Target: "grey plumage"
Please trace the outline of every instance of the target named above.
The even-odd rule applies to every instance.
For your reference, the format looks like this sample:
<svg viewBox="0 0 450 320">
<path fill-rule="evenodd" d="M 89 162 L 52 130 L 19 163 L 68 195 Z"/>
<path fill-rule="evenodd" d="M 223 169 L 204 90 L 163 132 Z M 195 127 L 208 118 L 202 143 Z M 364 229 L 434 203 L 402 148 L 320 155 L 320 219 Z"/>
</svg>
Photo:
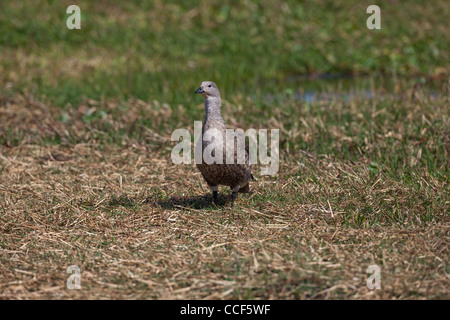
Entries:
<svg viewBox="0 0 450 320">
<path fill-rule="evenodd" d="M 204 99 L 205 109 L 206 116 L 202 128 L 202 153 L 209 144 L 213 142 L 205 140 L 204 133 L 210 129 L 216 129 L 217 134 L 222 134 L 223 148 L 223 163 L 216 163 L 208 164 L 203 160 L 201 164 L 196 165 L 213 193 L 215 203 L 217 203 L 217 193 L 219 185 L 229 186 L 232 190 L 232 208 L 238 191 L 245 192 L 249 192 L 249 183 L 252 179 L 251 166 L 249 155 L 248 144 L 245 145 L 245 155 L 243 164 L 238 163 L 237 143 L 233 143 L 230 148 L 226 148 L 226 128 L 225 123 L 221 115 L 221 101 L 220 92 L 216 84 L 211 81 L 204 81 L 195 93 L 201 93 Z M 226 163 L 226 157 L 229 152 L 234 153 L 234 163 Z"/>
</svg>

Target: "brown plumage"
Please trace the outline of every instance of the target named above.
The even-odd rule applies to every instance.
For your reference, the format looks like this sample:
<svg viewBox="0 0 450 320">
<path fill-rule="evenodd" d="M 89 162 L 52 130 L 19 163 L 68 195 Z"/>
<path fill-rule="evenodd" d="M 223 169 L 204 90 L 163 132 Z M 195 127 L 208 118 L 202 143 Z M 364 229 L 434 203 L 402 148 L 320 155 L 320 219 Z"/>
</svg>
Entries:
<svg viewBox="0 0 450 320">
<path fill-rule="evenodd" d="M 220 91 L 215 83 L 211 81 L 204 81 L 195 93 L 201 93 L 204 99 L 206 116 L 202 128 L 202 153 L 216 138 L 218 134 L 221 134 L 223 143 L 223 163 L 206 163 L 204 158 L 201 164 L 196 164 L 213 193 L 215 203 L 217 203 L 217 194 L 219 185 L 229 186 L 232 190 L 232 200 L 231 207 L 233 207 L 237 192 L 249 192 L 249 183 L 252 179 L 251 166 L 249 155 L 248 144 L 245 145 L 245 152 L 243 164 L 238 164 L 238 159 L 237 142 L 227 148 L 226 143 L 226 127 L 220 111 L 221 103 Z M 217 130 L 212 136 L 211 141 L 206 138 L 204 134 L 211 129 Z M 234 155 L 234 163 L 226 163 L 226 156 L 232 152 Z M 215 157 L 215 150 L 210 154 Z"/>
</svg>

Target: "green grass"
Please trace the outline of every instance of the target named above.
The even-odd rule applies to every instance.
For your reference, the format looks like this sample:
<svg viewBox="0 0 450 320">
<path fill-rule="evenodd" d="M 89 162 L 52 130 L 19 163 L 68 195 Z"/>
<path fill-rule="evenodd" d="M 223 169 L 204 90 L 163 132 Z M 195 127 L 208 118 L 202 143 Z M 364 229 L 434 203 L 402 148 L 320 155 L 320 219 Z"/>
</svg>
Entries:
<svg viewBox="0 0 450 320">
<path fill-rule="evenodd" d="M 64 13 L 71 1 L 26 1 L 18 3 L 12 1 L 2 5 L 0 33 L 0 68 L 9 72 L 1 72 L 0 81 L 5 92 L 26 92 L 46 97 L 53 103 L 64 107 L 67 103 L 76 105 L 86 97 L 97 100 L 114 97 L 125 99 L 132 97 L 145 100 L 167 102 L 174 108 L 179 104 L 188 107 L 194 103 L 193 92 L 204 79 L 215 80 L 229 99 L 234 102 L 240 95 L 262 96 L 272 93 L 296 91 L 301 83 L 295 80 L 299 75 L 328 74 L 352 75 L 357 74 L 428 77 L 443 72 L 448 74 L 450 41 L 447 35 L 448 7 L 446 1 L 436 1 L 431 5 L 425 1 L 412 1 L 402 4 L 387 2 L 381 4 L 382 30 L 367 30 L 366 25 L 366 8 L 372 2 L 358 1 L 284 1 L 280 3 L 271 1 L 191 1 L 185 4 L 170 1 L 142 2 L 129 1 L 118 4 L 104 2 L 77 1 L 82 13 L 82 30 L 68 30 L 65 25 L 68 14 Z"/>
</svg>

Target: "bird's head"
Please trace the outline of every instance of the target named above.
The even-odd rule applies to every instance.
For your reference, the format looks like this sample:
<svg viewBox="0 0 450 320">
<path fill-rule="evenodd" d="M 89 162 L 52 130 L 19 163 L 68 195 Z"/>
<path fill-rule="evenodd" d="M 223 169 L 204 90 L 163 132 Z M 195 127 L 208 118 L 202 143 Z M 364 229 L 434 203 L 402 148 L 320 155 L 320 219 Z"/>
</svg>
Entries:
<svg viewBox="0 0 450 320">
<path fill-rule="evenodd" d="M 201 85 L 195 92 L 196 93 L 200 93 L 205 99 L 211 97 L 213 97 L 220 98 L 220 94 L 219 90 L 217 86 L 214 82 L 210 81 L 203 81 Z"/>
</svg>

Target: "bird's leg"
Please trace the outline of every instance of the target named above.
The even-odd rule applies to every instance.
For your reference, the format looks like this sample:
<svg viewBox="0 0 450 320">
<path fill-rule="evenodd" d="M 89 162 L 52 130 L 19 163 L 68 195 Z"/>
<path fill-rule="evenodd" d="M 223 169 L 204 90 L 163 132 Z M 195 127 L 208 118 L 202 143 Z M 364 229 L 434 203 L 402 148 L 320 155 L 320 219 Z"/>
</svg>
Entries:
<svg viewBox="0 0 450 320">
<path fill-rule="evenodd" d="M 235 200 L 237 196 L 237 192 L 239 191 L 240 187 L 240 185 L 238 185 L 233 188 L 232 187 L 231 203 L 231 207 L 233 207 L 234 203 Z"/>
<path fill-rule="evenodd" d="M 214 185 L 208 185 L 213 194 L 213 200 L 214 204 L 218 205 L 217 204 L 218 192 L 218 185 L 212 186 Z"/>
<path fill-rule="evenodd" d="M 235 191 L 233 191 L 231 197 L 231 208 L 233 208 L 234 202 L 236 198 L 237 194 L 237 192 Z"/>
</svg>

